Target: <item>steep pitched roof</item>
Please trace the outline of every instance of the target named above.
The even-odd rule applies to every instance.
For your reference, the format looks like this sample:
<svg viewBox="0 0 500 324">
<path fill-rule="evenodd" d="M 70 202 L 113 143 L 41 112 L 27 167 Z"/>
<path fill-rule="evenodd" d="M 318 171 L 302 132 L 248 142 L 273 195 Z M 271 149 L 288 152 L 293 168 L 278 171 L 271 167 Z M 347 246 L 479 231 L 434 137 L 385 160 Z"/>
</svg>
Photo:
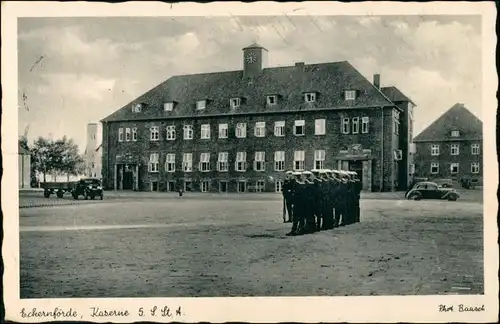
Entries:
<svg viewBox="0 0 500 324">
<path fill-rule="evenodd" d="M 19 144 L 18 147 L 18 154 L 23 155 L 28 155 L 31 153 Z"/>
<path fill-rule="evenodd" d="M 451 131 L 456 130 L 460 131 L 460 137 L 457 139 L 466 140 L 478 140 L 482 139 L 482 121 L 480 120 L 474 115 L 461 103 L 457 103 L 437 119 L 419 134 L 415 137 L 414 142 L 429 141 L 446 141 L 456 139 L 451 137 Z"/>
<path fill-rule="evenodd" d="M 401 92 L 397 87 L 393 86 L 389 86 L 387 87 L 382 87 L 381 90 L 390 100 L 394 102 L 403 101 L 408 101 L 414 105 L 416 105 L 412 100 Z"/>
<path fill-rule="evenodd" d="M 244 78 L 242 70 L 236 71 L 174 76 L 168 79 L 102 120 L 103 122 L 129 120 L 145 120 L 218 115 L 230 115 L 326 109 L 341 108 L 395 106 L 388 98 L 348 62 L 340 62 L 269 68 L 264 69 L 259 76 L 252 78 Z M 316 103 L 304 103 L 303 92 L 317 92 Z M 344 90 L 358 90 L 357 98 L 353 101 L 345 101 L 344 96 Z M 279 95 L 277 106 L 266 106 L 266 95 Z M 229 102 L 231 98 L 242 97 L 240 108 L 232 109 Z M 207 100 L 206 108 L 202 110 L 196 110 L 196 102 L 200 100 Z M 173 111 L 164 111 L 163 105 L 168 102 L 175 102 Z M 132 111 L 132 107 L 137 104 L 142 104 L 142 110 L 139 114 Z"/>
</svg>

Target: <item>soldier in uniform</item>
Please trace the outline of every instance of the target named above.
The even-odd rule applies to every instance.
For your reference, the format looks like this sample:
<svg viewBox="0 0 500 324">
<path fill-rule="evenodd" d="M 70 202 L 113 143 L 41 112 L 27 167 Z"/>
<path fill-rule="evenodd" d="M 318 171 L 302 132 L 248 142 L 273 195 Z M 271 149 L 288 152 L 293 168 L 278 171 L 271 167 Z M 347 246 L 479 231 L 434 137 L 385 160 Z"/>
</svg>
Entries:
<svg viewBox="0 0 500 324">
<path fill-rule="evenodd" d="M 292 172 L 294 179 L 291 180 L 293 184 L 293 194 L 292 203 L 293 207 L 292 218 L 292 228 L 290 232 L 285 235 L 291 236 L 303 234 L 305 222 L 304 214 L 304 209 L 308 207 L 304 203 L 303 197 L 305 193 L 305 183 L 302 179 L 302 174 L 299 172 Z"/>
<path fill-rule="evenodd" d="M 360 222 L 360 193 L 362 189 L 362 185 L 357 173 L 356 172 L 352 172 L 352 176 L 354 183 L 354 206 L 355 210 L 354 215 L 354 222 Z"/>
<path fill-rule="evenodd" d="M 320 170 L 311 170 L 313 183 L 314 183 L 313 190 L 313 207 L 314 215 L 316 218 L 316 231 L 321 230 L 324 225 L 323 214 L 324 205 L 326 197 L 326 193 L 324 191 L 324 185 L 322 177 L 320 175 Z"/>
<path fill-rule="evenodd" d="M 322 180 L 322 186 L 323 190 L 322 191 L 323 197 L 322 216 L 322 220 L 321 229 L 324 230 L 333 229 L 334 220 L 333 211 L 333 189 L 335 184 L 333 178 L 328 175 L 332 172 L 329 170 L 320 170 L 320 176 Z"/>
<path fill-rule="evenodd" d="M 338 184 L 334 193 L 334 204 L 335 208 L 334 227 L 342 226 L 346 225 L 346 221 L 348 217 L 349 204 L 349 192 L 348 187 L 347 180 L 343 171 L 333 170 L 332 174 L 338 182 Z"/>
<path fill-rule="evenodd" d="M 308 171 L 302 172 L 303 178 L 305 184 L 305 188 L 303 197 L 304 201 L 304 205 L 303 212 L 304 212 L 305 224 L 304 233 L 312 233 L 316 231 L 315 209 L 314 206 L 316 204 L 315 200 L 315 184 L 313 180 L 313 176 L 312 172 Z"/>
<path fill-rule="evenodd" d="M 344 173 L 347 183 L 347 190 L 348 188 L 347 197 L 347 207 L 346 214 L 345 225 L 349 225 L 354 223 L 355 219 L 355 181 L 354 183 L 352 172 L 348 171 L 344 171 Z"/>
<path fill-rule="evenodd" d="M 286 177 L 283 184 L 283 191 L 282 189 L 284 201 L 286 208 L 286 212 L 288 215 L 286 222 L 292 222 L 293 220 L 293 199 L 294 189 L 293 187 L 295 183 L 293 176 L 293 172 L 291 171 L 287 171 L 286 173 Z"/>
</svg>

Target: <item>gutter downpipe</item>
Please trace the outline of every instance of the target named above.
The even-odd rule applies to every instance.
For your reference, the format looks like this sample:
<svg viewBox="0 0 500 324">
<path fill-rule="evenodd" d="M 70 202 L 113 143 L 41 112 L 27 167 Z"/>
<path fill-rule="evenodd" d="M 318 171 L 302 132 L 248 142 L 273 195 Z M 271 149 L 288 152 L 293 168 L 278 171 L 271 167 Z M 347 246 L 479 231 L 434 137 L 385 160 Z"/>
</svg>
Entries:
<svg viewBox="0 0 500 324">
<path fill-rule="evenodd" d="M 383 111 L 384 107 L 382 105 L 381 108 L 381 126 L 382 124 L 381 131 L 381 143 L 380 170 L 380 178 L 379 191 L 382 192 L 383 190 L 383 183 L 384 157 L 384 109 Z"/>
</svg>

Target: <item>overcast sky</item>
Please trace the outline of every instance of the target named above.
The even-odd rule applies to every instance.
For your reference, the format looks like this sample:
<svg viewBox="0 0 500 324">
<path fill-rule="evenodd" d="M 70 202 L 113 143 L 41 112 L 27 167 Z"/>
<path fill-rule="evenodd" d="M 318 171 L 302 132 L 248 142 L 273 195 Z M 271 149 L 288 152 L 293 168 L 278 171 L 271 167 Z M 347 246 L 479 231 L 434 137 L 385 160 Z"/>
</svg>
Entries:
<svg viewBox="0 0 500 324">
<path fill-rule="evenodd" d="M 481 52 L 481 16 L 375 16 L 356 17 L 324 16 L 247 16 L 230 18 L 174 17 L 151 18 L 23 18 L 18 21 L 19 95 L 19 134 L 23 134 L 29 124 L 29 141 L 39 136 L 72 137 L 82 148 L 85 144 L 86 123 L 98 121 L 173 75 L 242 69 L 242 48 L 256 41 L 269 50 L 269 67 L 291 65 L 300 60 L 306 64 L 347 60 L 371 81 L 374 73 L 380 73 L 382 86 L 395 85 L 417 104 L 415 115 L 415 136 L 446 110 L 456 103 L 461 102 L 478 117 L 482 117 L 481 86 L 482 81 Z"/>
</svg>

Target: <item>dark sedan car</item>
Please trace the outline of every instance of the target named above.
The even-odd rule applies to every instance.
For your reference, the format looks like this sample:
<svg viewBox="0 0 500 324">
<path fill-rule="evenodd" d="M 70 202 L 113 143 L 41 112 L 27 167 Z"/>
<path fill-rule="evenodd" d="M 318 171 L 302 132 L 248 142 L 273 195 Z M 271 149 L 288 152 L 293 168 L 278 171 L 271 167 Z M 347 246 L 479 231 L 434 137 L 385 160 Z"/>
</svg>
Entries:
<svg viewBox="0 0 500 324">
<path fill-rule="evenodd" d="M 413 188 L 406 193 L 406 199 L 414 200 L 429 199 L 446 199 L 452 201 L 456 201 L 460 196 L 458 192 L 454 188 L 444 187 L 439 187 L 436 183 L 432 182 L 419 182 L 413 186 Z"/>
<path fill-rule="evenodd" d="M 94 199 L 98 196 L 103 201 L 103 189 L 101 185 L 101 181 L 99 179 L 91 178 L 83 179 L 76 182 L 72 191 L 73 198 L 78 200 L 78 196 L 83 195 L 85 200 L 89 199 Z"/>
</svg>

